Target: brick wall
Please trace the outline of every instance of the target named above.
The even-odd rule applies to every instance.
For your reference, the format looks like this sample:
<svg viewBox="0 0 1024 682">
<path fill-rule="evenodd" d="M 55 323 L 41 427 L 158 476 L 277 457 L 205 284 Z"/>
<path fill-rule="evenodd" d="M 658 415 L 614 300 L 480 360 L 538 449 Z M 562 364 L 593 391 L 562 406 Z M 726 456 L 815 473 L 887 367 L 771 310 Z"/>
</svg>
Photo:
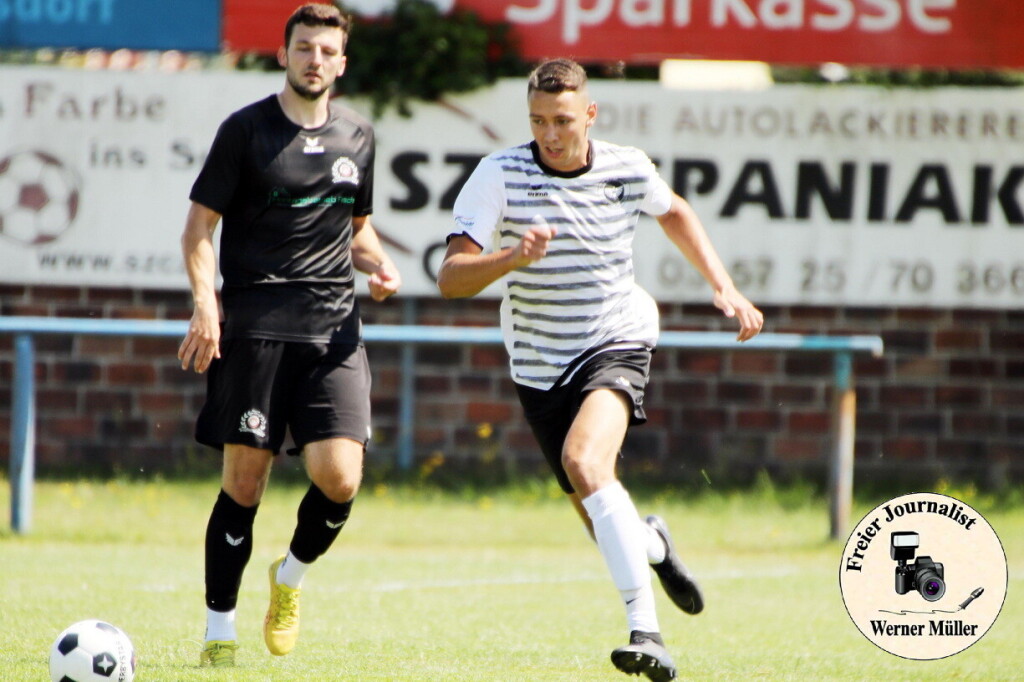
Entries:
<svg viewBox="0 0 1024 682">
<path fill-rule="evenodd" d="M 854 363 L 858 402 L 856 452 L 858 481 L 906 479 L 927 484 L 942 476 L 998 486 L 1024 477 L 1024 313 L 1016 311 L 897 308 L 833 308 L 803 306 L 765 309 L 768 330 L 777 332 L 881 334 L 887 347 L 883 358 L 858 357 Z M 624 466 L 636 474 L 650 473 L 670 480 L 723 482 L 748 480 L 756 471 L 821 477 L 827 463 L 832 371 L 830 355 L 763 352 L 718 353 L 663 349 L 656 354 L 646 404 L 651 421 L 628 436 Z M 175 358 L 178 339 L 161 339 L 53 336 L 37 338 L 37 469 L 45 474 L 67 467 L 105 471 L 184 471 L 199 462 L 215 470 L 218 460 L 191 440 L 193 419 L 204 397 L 204 378 L 181 371 Z M 416 468 L 423 475 L 468 470 L 498 478 L 516 471 L 544 470 L 515 398 L 503 348 L 496 346 L 424 346 L 416 349 Z M 176 292 L 17 286 L 0 286 L 0 315 L 187 319 L 191 312 L 188 294 Z M 367 468 L 387 476 L 395 461 L 401 350 L 395 345 L 372 344 L 369 351 L 374 378 L 374 437 Z M 497 302 L 417 300 L 417 323 L 451 325 L 492 325 L 497 323 Z M 661 322 L 664 329 L 730 331 L 733 325 L 710 306 L 663 305 Z M 13 338 L 0 335 L 0 464 L 9 460 Z M 403 304 L 398 299 L 385 304 L 363 303 L 365 322 L 400 324 Z"/>
</svg>

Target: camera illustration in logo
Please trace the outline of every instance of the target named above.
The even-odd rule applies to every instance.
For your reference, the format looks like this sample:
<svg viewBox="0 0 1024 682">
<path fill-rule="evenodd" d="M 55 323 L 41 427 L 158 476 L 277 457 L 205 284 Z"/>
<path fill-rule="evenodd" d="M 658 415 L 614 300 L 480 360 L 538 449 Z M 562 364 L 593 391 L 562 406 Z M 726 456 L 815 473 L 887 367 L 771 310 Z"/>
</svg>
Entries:
<svg viewBox="0 0 1024 682">
<path fill-rule="evenodd" d="M 897 594 L 903 595 L 915 589 L 926 601 L 936 601 L 942 598 L 946 590 L 943 565 L 932 560 L 930 556 L 920 556 L 914 561 L 915 550 L 920 546 L 919 533 L 910 531 L 891 532 L 890 557 L 899 563 L 895 570 L 895 590 Z M 913 561 L 908 566 L 908 561 Z"/>
</svg>

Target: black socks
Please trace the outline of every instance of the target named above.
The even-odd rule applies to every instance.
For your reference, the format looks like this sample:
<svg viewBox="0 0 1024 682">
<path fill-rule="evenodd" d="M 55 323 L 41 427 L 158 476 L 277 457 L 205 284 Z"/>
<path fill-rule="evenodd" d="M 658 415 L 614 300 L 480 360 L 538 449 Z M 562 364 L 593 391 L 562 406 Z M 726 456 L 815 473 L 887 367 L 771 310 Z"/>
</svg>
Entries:
<svg viewBox="0 0 1024 682">
<path fill-rule="evenodd" d="M 243 508 L 221 489 L 208 522 L 205 547 L 206 605 L 213 610 L 223 612 L 233 610 L 236 606 L 242 574 L 251 556 L 253 544 L 252 537 L 253 523 L 259 505 Z"/>
<path fill-rule="evenodd" d="M 206 604 L 211 610 L 225 612 L 235 609 L 243 572 L 251 556 L 253 545 L 252 535 L 254 520 L 259 506 L 244 507 L 235 502 L 227 493 L 221 490 L 212 511 L 207 528 L 205 547 Z M 353 501 L 336 503 L 327 498 L 319 488 L 311 484 L 298 509 L 298 520 L 289 550 L 302 563 L 312 563 L 330 548 L 349 516 Z"/>
<path fill-rule="evenodd" d="M 311 484 L 298 509 L 296 528 L 289 549 L 294 557 L 304 563 L 312 563 L 329 549 L 347 520 L 354 500 L 341 503 L 331 502 L 315 484 Z"/>
</svg>

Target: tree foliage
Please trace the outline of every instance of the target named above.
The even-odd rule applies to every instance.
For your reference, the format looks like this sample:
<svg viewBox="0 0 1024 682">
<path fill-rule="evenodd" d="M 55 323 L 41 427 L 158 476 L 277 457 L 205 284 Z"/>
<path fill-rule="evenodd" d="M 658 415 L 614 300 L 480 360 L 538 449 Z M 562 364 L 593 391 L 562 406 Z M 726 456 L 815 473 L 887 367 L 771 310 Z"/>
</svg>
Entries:
<svg viewBox="0 0 1024 682">
<path fill-rule="evenodd" d="M 409 102 L 414 99 L 434 101 L 449 93 L 467 92 L 492 83 L 499 77 L 522 75 L 526 68 L 511 37 L 509 24 L 485 23 L 475 13 L 457 9 L 444 16 L 434 4 L 423 0 L 399 0 L 392 12 L 374 20 L 354 17 L 355 23 L 347 50 L 348 62 L 345 75 L 337 83 L 340 93 L 366 95 L 372 100 L 376 116 L 392 105 L 403 115 L 410 115 Z"/>
</svg>

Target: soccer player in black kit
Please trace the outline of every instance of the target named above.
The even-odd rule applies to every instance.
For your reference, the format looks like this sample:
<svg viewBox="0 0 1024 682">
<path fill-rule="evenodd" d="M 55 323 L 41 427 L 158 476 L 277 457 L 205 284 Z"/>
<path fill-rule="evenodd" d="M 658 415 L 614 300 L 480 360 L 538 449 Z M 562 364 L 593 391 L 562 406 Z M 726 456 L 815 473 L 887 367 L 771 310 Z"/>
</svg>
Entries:
<svg viewBox="0 0 1024 682">
<path fill-rule="evenodd" d="M 221 124 L 193 190 L 182 245 L 194 301 L 194 315 L 178 353 L 183 368 L 208 373 L 207 399 L 196 422 L 197 441 L 223 450 L 222 488 L 211 513 L 206 533 L 205 568 L 207 627 L 200 665 L 222 667 L 234 665 L 237 642 L 235 611 L 242 574 L 251 555 L 253 522 L 274 460 L 289 428 L 312 484 L 297 508 L 297 524 L 287 552 L 270 565 L 270 603 L 264 625 L 264 640 L 272 655 L 289 654 L 298 638 L 300 585 L 306 569 L 331 546 L 349 515 L 361 479 L 362 461 L 370 427 L 370 379 L 353 282 L 354 268 L 369 275 L 370 296 L 379 302 L 397 292 L 402 280 L 371 225 L 374 149 L 373 129 L 365 119 L 329 100 L 333 81 L 344 72 L 349 20 L 330 4 L 306 4 L 288 18 L 278 59 L 287 72 L 283 91 L 236 111 Z M 216 258 L 212 238 L 219 221 L 224 220 L 220 249 L 224 319 L 221 327 L 215 291 Z"/>
</svg>

